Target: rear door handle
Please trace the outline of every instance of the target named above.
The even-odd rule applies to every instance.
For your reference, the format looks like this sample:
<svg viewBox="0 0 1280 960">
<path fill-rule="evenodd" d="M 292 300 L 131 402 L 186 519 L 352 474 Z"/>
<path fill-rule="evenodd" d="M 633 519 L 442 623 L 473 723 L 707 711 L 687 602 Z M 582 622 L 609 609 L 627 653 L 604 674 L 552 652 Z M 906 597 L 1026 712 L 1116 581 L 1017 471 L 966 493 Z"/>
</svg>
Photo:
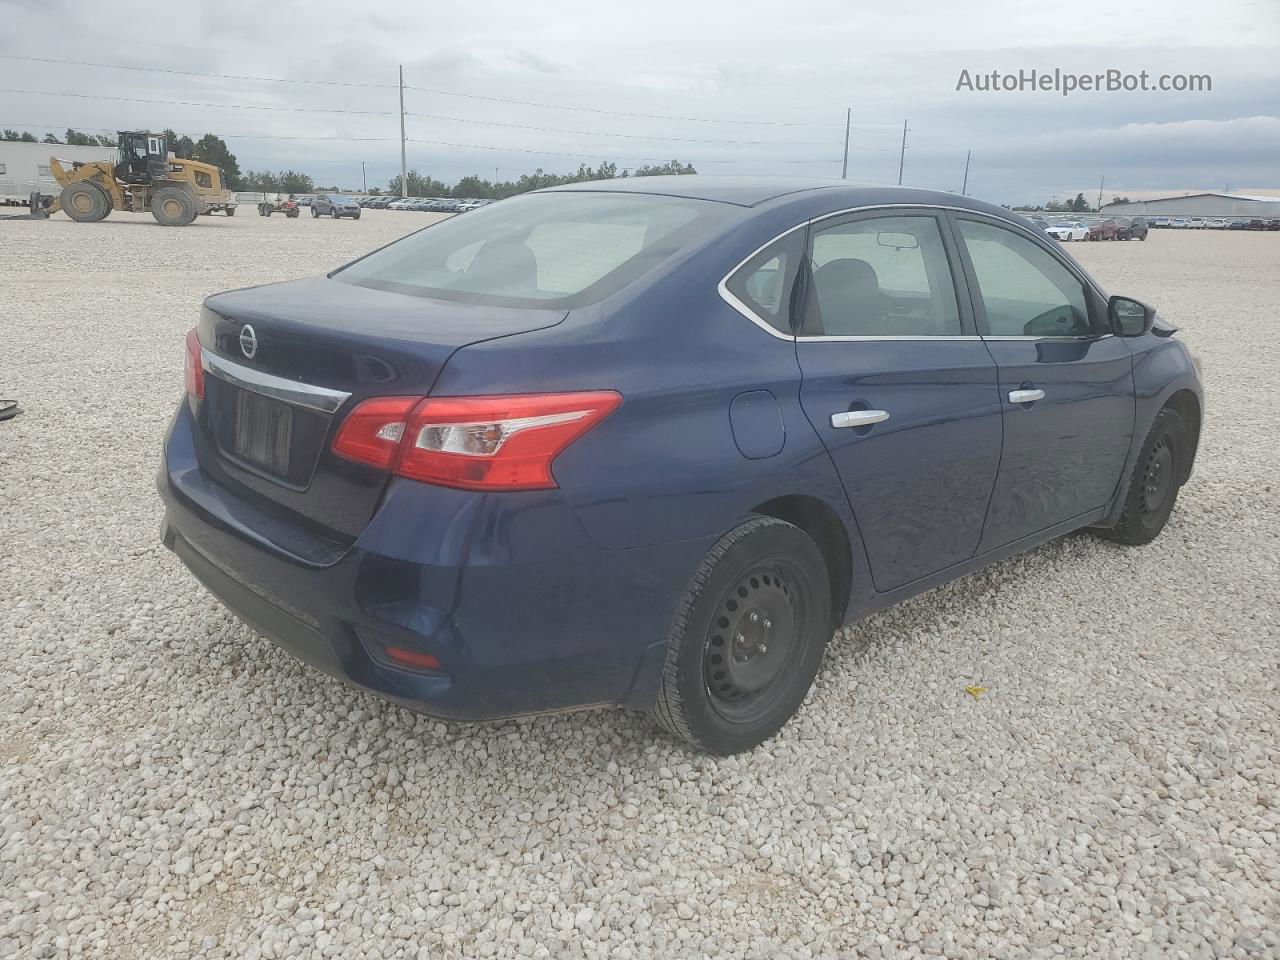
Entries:
<svg viewBox="0 0 1280 960">
<path fill-rule="evenodd" d="M 885 410 L 856 410 L 834 413 L 830 418 L 832 427 L 836 428 L 865 427 L 888 420 L 891 415 Z"/>
<path fill-rule="evenodd" d="M 1017 389 L 1009 392 L 1008 397 L 1010 402 L 1016 404 L 1022 404 L 1031 403 L 1043 399 L 1046 393 L 1040 389 Z"/>
</svg>

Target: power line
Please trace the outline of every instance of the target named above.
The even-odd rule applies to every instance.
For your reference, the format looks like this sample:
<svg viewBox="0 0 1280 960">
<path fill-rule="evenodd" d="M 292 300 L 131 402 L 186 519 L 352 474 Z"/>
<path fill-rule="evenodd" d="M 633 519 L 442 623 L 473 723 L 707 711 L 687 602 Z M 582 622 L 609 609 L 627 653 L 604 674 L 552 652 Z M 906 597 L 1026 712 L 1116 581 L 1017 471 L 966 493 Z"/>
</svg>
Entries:
<svg viewBox="0 0 1280 960">
<path fill-rule="evenodd" d="M 833 146 L 839 143 L 823 141 L 738 140 L 734 139 L 712 139 L 675 137 L 565 129 L 478 119 L 414 113 L 407 113 L 407 116 L 432 120 L 467 123 L 535 131 L 558 133 L 580 136 L 601 136 L 656 141 L 738 145 L 765 145 L 770 144 L 800 146 Z"/>
<path fill-rule="evenodd" d="M 408 138 L 408 142 L 452 147 L 462 149 L 491 150 L 549 156 L 560 156 L 582 160 L 668 162 L 671 158 L 667 157 L 613 156 L 585 153 L 570 153 L 545 150 L 470 144 L 430 139 Z M 721 159 L 695 159 L 691 162 L 702 164 L 716 164 L 758 162 L 745 158 Z M 772 162 L 810 164 L 824 164 L 834 162 L 828 158 L 808 160 L 777 160 Z"/>
<path fill-rule="evenodd" d="M 405 89 L 445 96 L 501 103 L 634 118 L 707 123 L 798 127 L 836 127 L 828 123 L 765 120 L 744 120 L 652 114 L 601 109 L 496 97 L 437 88 L 417 87 L 406 84 Z M 217 73 L 146 66 L 0 54 L 0 59 L 6 60 L 115 69 L 217 79 L 257 82 L 286 83 L 359 88 L 396 89 L 398 84 L 274 77 Z M 884 132 L 860 128 L 854 128 L 866 132 Z M 35 92 L 31 91 L 4 91 L 9 92 Z"/>
<path fill-rule="evenodd" d="M 258 82 L 295 83 L 343 87 L 376 88 L 395 88 L 395 84 L 362 83 L 358 82 L 304 79 L 297 79 L 243 75 L 210 73 L 146 66 L 141 66 L 10 55 L 0 55 L 0 59 L 66 65 L 72 65 L 159 73 L 220 79 L 244 80 Z"/>
<path fill-rule="evenodd" d="M 244 109 L 249 110 L 383 116 L 395 116 L 395 111 L 380 111 L 290 107 L 243 104 L 224 104 L 145 98 L 139 98 L 7 88 L 0 88 L 0 92 L 22 94 L 65 97 L 138 103 L 145 103 L 221 109 Z"/>
<path fill-rule="evenodd" d="M 406 89 L 439 95 L 516 105 L 635 118 L 689 122 L 797 127 L 802 126 L 835 127 L 828 123 L 760 120 L 737 120 L 652 114 L 601 109 L 519 100 L 445 90 L 437 88 L 429 88 L 406 85 Z"/>
</svg>

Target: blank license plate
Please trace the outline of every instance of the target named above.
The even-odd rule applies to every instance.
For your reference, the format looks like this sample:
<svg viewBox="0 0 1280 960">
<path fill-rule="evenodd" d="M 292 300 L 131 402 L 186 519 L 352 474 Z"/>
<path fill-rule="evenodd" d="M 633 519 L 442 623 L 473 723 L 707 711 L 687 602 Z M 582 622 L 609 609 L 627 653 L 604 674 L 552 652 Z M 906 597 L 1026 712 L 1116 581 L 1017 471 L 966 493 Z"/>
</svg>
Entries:
<svg viewBox="0 0 1280 960">
<path fill-rule="evenodd" d="M 236 456 L 269 472 L 283 477 L 288 474 L 292 429 L 292 409 L 287 405 L 248 391 L 240 390 L 237 395 L 233 450 Z"/>
</svg>

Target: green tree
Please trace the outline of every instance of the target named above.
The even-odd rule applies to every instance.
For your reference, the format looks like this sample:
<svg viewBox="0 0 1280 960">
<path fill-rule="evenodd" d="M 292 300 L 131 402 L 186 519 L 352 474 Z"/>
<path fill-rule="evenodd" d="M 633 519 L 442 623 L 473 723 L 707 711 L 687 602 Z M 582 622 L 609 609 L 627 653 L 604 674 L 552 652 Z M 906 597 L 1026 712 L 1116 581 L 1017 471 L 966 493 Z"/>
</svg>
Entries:
<svg viewBox="0 0 1280 960">
<path fill-rule="evenodd" d="M 697 172 L 691 163 L 682 163 L 674 159 L 668 163 L 655 166 L 645 165 L 636 169 L 633 175 L 639 177 L 646 176 L 675 175 L 693 175 Z"/>
<path fill-rule="evenodd" d="M 310 176 L 290 169 L 278 174 L 280 190 L 291 193 L 308 193 L 314 191 L 314 181 Z"/>
<path fill-rule="evenodd" d="M 181 159 L 194 159 L 195 143 L 187 136 L 178 134 L 170 129 L 166 129 L 161 133 L 166 139 L 169 149 L 177 157 Z"/>
<path fill-rule="evenodd" d="M 7 128 L 3 130 L 3 134 L 0 138 L 6 141 L 17 141 L 21 139 L 19 132 L 15 130 Z"/>
<path fill-rule="evenodd" d="M 449 193 L 449 189 L 444 183 L 429 176 L 422 176 L 415 170 L 408 170 L 407 175 L 408 197 L 442 196 Z M 397 175 L 389 180 L 387 192 L 396 196 L 401 196 L 401 177 Z"/>
<path fill-rule="evenodd" d="M 42 142 L 49 144 L 57 144 L 61 143 L 54 134 L 50 133 L 45 135 Z"/>
<path fill-rule="evenodd" d="M 36 137 L 29 132 L 24 131 L 19 139 L 24 142 L 32 142 L 30 143 L 38 142 Z"/>
</svg>

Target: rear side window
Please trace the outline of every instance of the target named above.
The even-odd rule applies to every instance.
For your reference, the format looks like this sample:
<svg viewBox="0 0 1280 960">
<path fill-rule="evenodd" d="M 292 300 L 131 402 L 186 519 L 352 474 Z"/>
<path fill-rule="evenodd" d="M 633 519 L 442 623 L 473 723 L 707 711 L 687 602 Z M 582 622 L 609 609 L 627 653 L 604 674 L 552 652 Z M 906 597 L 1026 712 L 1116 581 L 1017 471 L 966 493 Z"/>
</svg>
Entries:
<svg viewBox="0 0 1280 960">
<path fill-rule="evenodd" d="M 913 337 L 958 336 L 962 333 L 953 280 L 937 220 L 932 215 L 861 218 L 813 231 L 810 293 L 807 298 L 803 332 L 807 335 L 874 337 Z"/>
<path fill-rule="evenodd" d="M 959 226 L 979 287 L 990 336 L 1089 336 L 1092 332 L 1083 284 L 1064 265 L 1034 242 L 1008 229 L 967 219 L 959 219 Z"/>
<path fill-rule="evenodd" d="M 725 283 L 729 293 L 755 317 L 788 336 L 793 333 L 790 305 L 793 286 L 804 254 L 805 234 L 804 229 L 798 229 L 766 247 L 741 266 Z"/>
<path fill-rule="evenodd" d="M 519 307 L 574 308 L 605 298 L 711 234 L 714 229 L 738 211 L 732 206 L 708 201 L 648 195 L 568 192 L 526 195 L 502 201 L 420 231 L 340 270 L 334 277 L 344 282 L 437 299 Z"/>
</svg>

